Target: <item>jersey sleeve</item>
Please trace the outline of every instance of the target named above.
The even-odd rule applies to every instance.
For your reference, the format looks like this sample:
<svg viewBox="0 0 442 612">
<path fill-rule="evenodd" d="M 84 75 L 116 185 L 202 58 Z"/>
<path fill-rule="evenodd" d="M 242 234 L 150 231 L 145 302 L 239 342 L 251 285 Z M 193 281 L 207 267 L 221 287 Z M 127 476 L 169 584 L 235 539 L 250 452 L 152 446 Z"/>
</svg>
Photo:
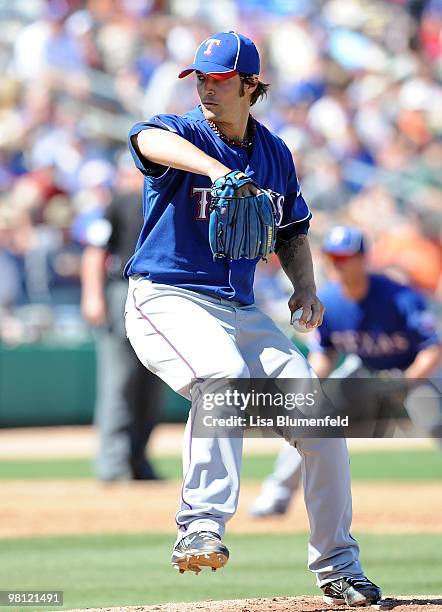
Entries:
<svg viewBox="0 0 442 612">
<path fill-rule="evenodd" d="M 296 235 L 308 233 L 309 223 L 312 216 L 307 204 L 304 199 L 291 154 L 287 148 L 289 170 L 289 174 L 286 193 L 282 209 L 282 213 L 277 232 L 276 251 L 285 243 L 290 242 Z"/>
<path fill-rule="evenodd" d="M 441 343 L 441 339 L 437 331 L 437 324 L 436 317 L 429 309 L 425 299 L 422 295 L 410 287 L 406 287 L 398 295 L 396 299 L 399 310 L 405 320 L 406 330 L 412 343 L 417 351 L 422 350 L 429 346 Z"/>
<path fill-rule="evenodd" d="M 169 131 L 175 133 L 188 140 L 191 140 L 192 132 L 187 121 L 180 116 L 163 114 L 155 116 L 144 122 L 138 122 L 130 129 L 128 137 L 128 146 L 136 166 L 145 176 L 158 178 L 168 171 L 167 167 L 151 162 L 141 155 L 132 141 L 132 138 L 144 130 L 149 129 L 160 129 Z"/>
</svg>

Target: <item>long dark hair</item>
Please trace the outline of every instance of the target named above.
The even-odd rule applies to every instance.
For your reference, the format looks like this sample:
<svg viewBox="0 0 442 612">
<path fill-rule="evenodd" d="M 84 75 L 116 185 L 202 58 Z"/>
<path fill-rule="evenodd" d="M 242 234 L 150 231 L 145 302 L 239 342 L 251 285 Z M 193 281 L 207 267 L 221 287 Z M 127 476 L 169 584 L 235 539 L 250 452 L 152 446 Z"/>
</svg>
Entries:
<svg viewBox="0 0 442 612">
<path fill-rule="evenodd" d="M 267 96 L 267 92 L 271 85 L 258 80 L 258 84 L 255 90 L 251 95 L 251 100 L 250 105 L 252 106 L 260 99 Z M 253 77 L 244 73 L 239 73 L 241 84 L 240 94 L 242 97 L 245 93 L 244 84 L 251 85 L 256 85 L 256 77 Z"/>
</svg>

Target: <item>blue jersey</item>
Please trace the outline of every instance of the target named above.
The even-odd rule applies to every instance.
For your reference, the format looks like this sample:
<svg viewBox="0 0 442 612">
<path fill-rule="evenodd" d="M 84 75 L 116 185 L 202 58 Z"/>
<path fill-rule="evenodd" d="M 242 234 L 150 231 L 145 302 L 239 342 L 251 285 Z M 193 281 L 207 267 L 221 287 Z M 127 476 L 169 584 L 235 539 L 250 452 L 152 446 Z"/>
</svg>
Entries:
<svg viewBox="0 0 442 612">
<path fill-rule="evenodd" d="M 154 282 L 176 286 L 240 302 L 245 305 L 253 303 L 253 282 L 256 265 L 259 259 L 230 261 L 226 259 L 213 260 L 208 237 L 211 180 L 207 177 L 170 168 L 159 168 L 137 154 L 130 138 L 145 129 L 156 128 L 165 129 L 176 133 L 228 167 L 244 171 L 263 189 L 267 190 L 273 201 L 278 229 L 277 238 L 286 240 L 298 233 L 306 233 L 311 214 L 301 194 L 291 153 L 282 140 L 257 122 L 254 142 L 250 157 L 244 148 L 227 143 L 213 131 L 205 119 L 201 109 L 198 107 L 183 116 L 159 115 L 148 121 L 136 124 L 129 133 L 129 146 L 137 168 L 145 175 L 143 195 L 144 224 L 133 256 L 126 265 L 124 276 L 140 274 Z"/>
<path fill-rule="evenodd" d="M 324 323 L 315 333 L 310 346 L 311 350 L 322 351 L 330 347 L 343 354 L 357 354 L 361 359 L 364 366 L 374 370 L 399 368 L 403 370 L 410 366 L 419 351 L 440 341 L 437 335 L 435 317 L 428 311 L 424 298 L 412 288 L 397 283 L 382 275 L 370 275 L 367 295 L 360 302 L 352 301 L 343 294 L 342 286 L 337 283 L 331 283 L 323 287 L 319 296 L 325 307 Z"/>
</svg>

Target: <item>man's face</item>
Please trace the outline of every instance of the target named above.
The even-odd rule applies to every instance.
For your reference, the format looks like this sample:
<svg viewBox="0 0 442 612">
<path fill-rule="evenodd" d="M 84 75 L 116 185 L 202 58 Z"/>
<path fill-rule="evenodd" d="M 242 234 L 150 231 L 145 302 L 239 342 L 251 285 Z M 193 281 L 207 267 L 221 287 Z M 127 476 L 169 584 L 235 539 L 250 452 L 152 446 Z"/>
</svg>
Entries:
<svg viewBox="0 0 442 612">
<path fill-rule="evenodd" d="M 244 95 L 241 97 L 241 81 L 239 75 L 235 75 L 229 79 L 221 80 L 215 79 L 209 75 L 196 71 L 197 85 L 197 91 L 201 102 L 203 113 L 206 118 L 215 122 L 234 122 L 241 114 L 241 116 L 250 108 L 250 92 L 246 85 Z"/>
<path fill-rule="evenodd" d="M 359 284 L 361 278 L 365 277 L 366 273 L 366 265 L 365 256 L 360 253 L 353 255 L 338 255 L 326 254 L 326 258 L 330 271 L 331 276 L 335 279 L 347 285 Z"/>
</svg>

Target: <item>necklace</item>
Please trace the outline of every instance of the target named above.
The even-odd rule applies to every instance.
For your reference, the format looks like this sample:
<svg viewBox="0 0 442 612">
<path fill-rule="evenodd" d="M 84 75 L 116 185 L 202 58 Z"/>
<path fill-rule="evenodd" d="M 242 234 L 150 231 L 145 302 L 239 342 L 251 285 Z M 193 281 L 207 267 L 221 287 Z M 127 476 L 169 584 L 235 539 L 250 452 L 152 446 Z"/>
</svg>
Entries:
<svg viewBox="0 0 442 612">
<path fill-rule="evenodd" d="M 241 141 L 233 139 L 227 136 L 223 133 L 221 131 L 214 122 L 210 120 L 206 120 L 210 128 L 225 142 L 230 145 L 237 146 L 242 148 L 249 149 L 253 144 L 256 132 L 256 127 L 255 122 L 252 116 L 250 114 L 247 126 L 246 133 L 249 137 Z"/>
</svg>

